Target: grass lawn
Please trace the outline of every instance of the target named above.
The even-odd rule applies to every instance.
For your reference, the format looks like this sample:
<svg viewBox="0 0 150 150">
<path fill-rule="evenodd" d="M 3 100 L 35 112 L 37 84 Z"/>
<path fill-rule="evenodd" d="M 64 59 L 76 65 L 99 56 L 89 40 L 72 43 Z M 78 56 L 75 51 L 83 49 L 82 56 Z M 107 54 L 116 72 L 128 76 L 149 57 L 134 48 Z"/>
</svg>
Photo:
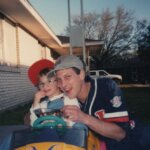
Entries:
<svg viewBox="0 0 150 150">
<path fill-rule="evenodd" d="M 129 111 L 136 117 L 137 117 L 142 121 L 146 123 L 149 123 L 150 125 L 150 87 L 131 87 L 133 88 L 129 87 L 131 88 L 122 88 L 124 96 L 126 100 Z"/>
<path fill-rule="evenodd" d="M 0 125 L 11 125 L 24 124 L 24 115 L 28 112 L 30 107 L 31 107 L 31 104 L 27 104 L 23 106 L 19 106 L 18 108 L 10 110 L 0 113 Z"/>
<path fill-rule="evenodd" d="M 125 99 L 126 99 L 128 108 L 131 113 L 135 116 L 139 118 L 140 118 L 140 120 L 146 123 L 150 124 L 150 87 L 129 87 L 127 88 L 122 88 Z M 6 111 L 2 113 L 0 113 L 0 125 L 9 125 L 18 124 L 22 124 L 24 123 L 23 120 L 24 115 L 27 113 L 31 105 L 32 104 L 28 104 L 24 106 L 21 106 L 13 110 Z"/>
</svg>

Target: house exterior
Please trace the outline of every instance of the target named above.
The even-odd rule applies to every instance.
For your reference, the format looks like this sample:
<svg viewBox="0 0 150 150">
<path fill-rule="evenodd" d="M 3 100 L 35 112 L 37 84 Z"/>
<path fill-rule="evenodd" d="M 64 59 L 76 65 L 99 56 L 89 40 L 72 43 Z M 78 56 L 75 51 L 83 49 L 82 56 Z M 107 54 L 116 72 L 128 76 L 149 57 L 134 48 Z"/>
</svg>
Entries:
<svg viewBox="0 0 150 150">
<path fill-rule="evenodd" d="M 31 83 L 28 78 L 27 73 L 29 66 L 37 60 L 46 58 L 54 62 L 55 61 L 54 57 L 54 53 L 58 55 L 64 55 L 69 54 L 69 43 L 64 42 L 58 37 L 54 33 L 46 23 L 36 11 L 30 4 L 27 0 L 0 0 L 0 112 L 17 106 L 18 105 L 27 103 L 33 99 L 34 93 L 36 89 Z M 81 53 L 81 48 L 74 48 L 74 53 L 80 55 Z M 93 44 L 93 42 L 87 44 L 87 49 L 89 49 L 89 46 Z M 96 41 L 96 45 L 101 45 L 101 43 Z"/>
<path fill-rule="evenodd" d="M 54 61 L 53 56 L 52 58 L 51 51 L 52 53 L 51 47 L 60 47 L 59 42 L 60 42 L 51 30 L 47 27 L 46 23 L 42 20 L 35 11 L 29 4 L 27 1 L 21 0 L 1 0 L 0 3 L 0 111 L 3 111 L 21 104 L 27 103 L 33 99 L 33 96 L 36 89 L 30 82 L 27 75 L 28 68 L 31 64 L 40 59 L 45 58 Z M 55 42 L 51 42 L 54 46 L 49 45 L 47 41 L 42 39 L 43 35 L 46 37 L 53 38 L 51 39 Z"/>
</svg>

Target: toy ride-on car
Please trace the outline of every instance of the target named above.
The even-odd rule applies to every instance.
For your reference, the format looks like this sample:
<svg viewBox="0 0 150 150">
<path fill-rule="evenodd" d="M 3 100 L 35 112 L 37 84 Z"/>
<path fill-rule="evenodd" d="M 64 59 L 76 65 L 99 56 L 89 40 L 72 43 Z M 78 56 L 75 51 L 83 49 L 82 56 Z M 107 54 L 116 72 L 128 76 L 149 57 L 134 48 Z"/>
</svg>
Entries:
<svg viewBox="0 0 150 150">
<path fill-rule="evenodd" d="M 51 111 L 51 115 L 47 115 L 41 116 L 34 122 L 33 127 L 28 127 L 24 129 L 18 130 L 13 131 L 11 140 L 10 145 L 10 149 L 15 150 L 100 150 L 100 144 L 101 144 L 97 137 L 90 131 L 88 129 L 85 125 L 78 126 L 68 127 L 66 123 L 63 118 L 59 115 L 53 115 Z M 58 110 L 57 109 L 57 114 L 58 114 Z"/>
</svg>

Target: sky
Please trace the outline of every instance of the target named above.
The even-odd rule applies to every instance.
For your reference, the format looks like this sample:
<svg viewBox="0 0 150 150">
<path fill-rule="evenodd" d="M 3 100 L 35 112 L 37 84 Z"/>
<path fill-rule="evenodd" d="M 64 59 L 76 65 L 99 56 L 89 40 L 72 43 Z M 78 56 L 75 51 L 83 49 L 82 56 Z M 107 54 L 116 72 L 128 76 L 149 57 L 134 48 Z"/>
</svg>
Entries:
<svg viewBox="0 0 150 150">
<path fill-rule="evenodd" d="M 45 21 L 52 30 L 57 35 L 64 33 L 64 30 L 67 25 L 68 27 L 68 0 L 29 0 L 29 1 L 36 10 Z M 142 19 L 144 18 L 150 21 L 150 0 L 83 0 L 83 13 L 94 12 L 100 13 L 109 7 L 110 11 L 114 12 L 118 6 L 123 6 L 125 9 L 133 11 L 136 19 Z M 81 13 L 81 6 L 80 4 L 81 0 L 70 0 L 70 6 L 71 16 L 76 15 L 80 15 Z"/>
</svg>

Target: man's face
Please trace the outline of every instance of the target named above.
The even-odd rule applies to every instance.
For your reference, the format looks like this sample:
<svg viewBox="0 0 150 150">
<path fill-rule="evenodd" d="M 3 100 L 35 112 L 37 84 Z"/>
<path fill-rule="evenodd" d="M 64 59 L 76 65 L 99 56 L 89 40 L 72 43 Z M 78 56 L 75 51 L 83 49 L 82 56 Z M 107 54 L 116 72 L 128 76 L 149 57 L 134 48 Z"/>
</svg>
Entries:
<svg viewBox="0 0 150 150">
<path fill-rule="evenodd" d="M 84 78 L 83 71 L 80 72 L 80 74 L 78 74 L 71 68 L 67 68 L 69 69 L 58 70 L 56 73 L 58 86 L 60 87 L 63 92 L 67 94 L 67 96 L 70 96 L 68 97 L 73 98 L 78 97 L 79 94 L 82 86 L 82 84 L 84 80 Z"/>
</svg>

